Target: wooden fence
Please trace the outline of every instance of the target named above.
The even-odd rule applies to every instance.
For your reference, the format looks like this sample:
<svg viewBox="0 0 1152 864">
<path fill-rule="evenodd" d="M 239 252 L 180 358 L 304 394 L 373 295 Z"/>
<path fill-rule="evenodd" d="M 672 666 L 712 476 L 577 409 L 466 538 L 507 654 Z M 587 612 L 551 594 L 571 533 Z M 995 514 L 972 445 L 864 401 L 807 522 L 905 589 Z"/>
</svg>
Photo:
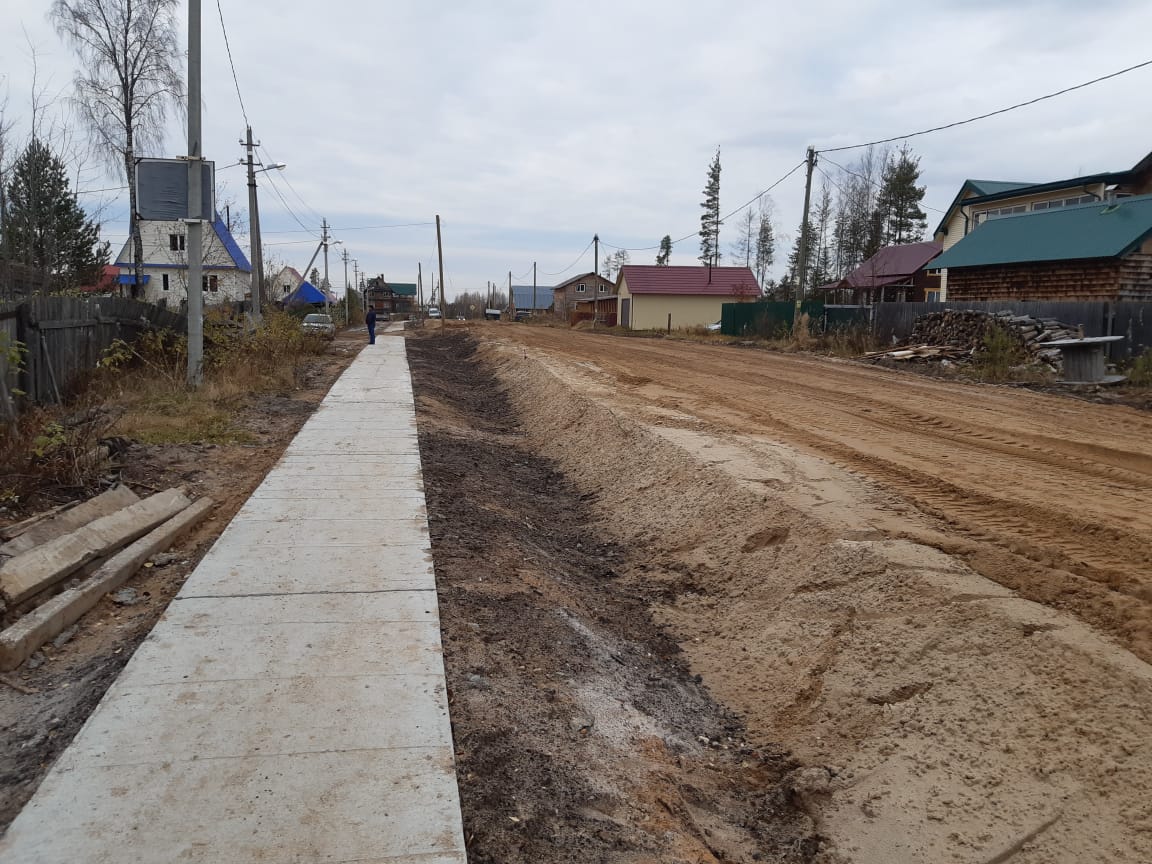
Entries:
<svg viewBox="0 0 1152 864">
<path fill-rule="evenodd" d="M 186 333 L 186 317 L 147 303 L 121 298 L 92 298 L 50 296 L 27 299 L 16 303 L 0 304 L 0 417 L 12 418 L 22 403 L 59 403 L 77 380 L 96 366 L 104 352 L 117 339 L 132 341 L 146 330 L 163 328 Z M 21 362 L 13 364 L 12 349 L 17 346 L 23 347 Z M 14 391 L 23 391 L 23 397 L 15 398 Z"/>
</svg>

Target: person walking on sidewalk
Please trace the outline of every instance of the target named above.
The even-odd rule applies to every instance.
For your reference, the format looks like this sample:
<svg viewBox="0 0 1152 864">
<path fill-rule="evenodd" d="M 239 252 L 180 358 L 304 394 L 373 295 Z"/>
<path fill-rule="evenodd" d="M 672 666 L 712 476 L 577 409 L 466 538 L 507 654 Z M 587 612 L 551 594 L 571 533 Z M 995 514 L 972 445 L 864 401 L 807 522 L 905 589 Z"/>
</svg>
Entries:
<svg viewBox="0 0 1152 864">
<path fill-rule="evenodd" d="M 376 315 L 375 310 L 370 306 L 366 314 L 366 322 L 369 339 L 369 344 L 375 344 L 375 337 Z"/>
</svg>

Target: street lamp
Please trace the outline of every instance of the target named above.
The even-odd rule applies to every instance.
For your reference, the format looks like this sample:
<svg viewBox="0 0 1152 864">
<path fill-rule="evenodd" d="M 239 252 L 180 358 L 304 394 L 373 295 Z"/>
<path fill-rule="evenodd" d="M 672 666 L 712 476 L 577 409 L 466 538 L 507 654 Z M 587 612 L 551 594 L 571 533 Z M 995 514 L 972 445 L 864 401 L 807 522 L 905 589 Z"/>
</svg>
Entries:
<svg viewBox="0 0 1152 864">
<path fill-rule="evenodd" d="M 264 276 L 259 222 L 257 188 L 254 174 L 274 170 L 282 170 L 286 167 L 285 163 L 277 162 L 255 168 L 250 149 L 248 159 L 248 176 L 250 215 L 250 252 L 252 256 L 253 278 L 251 294 L 253 324 L 258 327 L 262 321 L 262 297 Z M 249 138 L 251 133 L 249 128 Z"/>
</svg>

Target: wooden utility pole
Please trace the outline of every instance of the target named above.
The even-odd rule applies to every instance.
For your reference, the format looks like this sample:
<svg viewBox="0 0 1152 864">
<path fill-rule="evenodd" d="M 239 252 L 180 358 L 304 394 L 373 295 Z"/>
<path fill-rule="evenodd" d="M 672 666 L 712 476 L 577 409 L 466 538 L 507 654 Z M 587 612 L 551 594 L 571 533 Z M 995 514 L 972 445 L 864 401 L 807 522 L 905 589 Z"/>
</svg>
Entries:
<svg viewBox="0 0 1152 864">
<path fill-rule="evenodd" d="M 597 278 L 599 275 L 599 270 L 598 266 L 599 258 L 599 241 L 598 234 L 595 234 L 593 240 L 595 249 L 594 252 L 594 274 Z M 594 285 L 593 291 L 595 291 L 595 287 Z M 595 283 L 595 278 L 592 283 Z"/>
<path fill-rule="evenodd" d="M 537 308 L 537 263 L 533 262 L 533 296 L 531 315 L 534 316 Z"/>
<path fill-rule="evenodd" d="M 439 268 L 439 275 L 440 293 L 438 298 L 441 324 L 442 329 L 444 326 L 444 275 L 440 216 L 437 214 L 435 218 L 436 223 L 437 243 L 437 249 Z"/>
<path fill-rule="evenodd" d="M 510 316 L 514 318 L 515 311 L 513 290 L 512 289 L 512 274 L 510 270 L 508 273 L 508 285 L 507 310 Z"/>
<path fill-rule="evenodd" d="M 418 292 L 418 301 L 417 320 L 422 322 L 424 315 L 424 298 L 422 282 L 422 262 L 418 262 L 418 278 L 417 282 Z"/>
<path fill-rule="evenodd" d="M 187 86 L 188 194 L 188 208 L 186 249 L 188 262 L 187 313 L 188 357 L 187 382 L 190 387 L 198 387 L 202 382 L 203 358 L 202 209 L 201 58 L 201 0 L 190 0 L 188 11 L 188 82 Z"/>
<path fill-rule="evenodd" d="M 809 214 L 812 180 L 813 173 L 817 160 L 816 149 L 810 146 L 806 153 L 807 170 L 799 250 L 797 297 L 796 302 L 798 308 L 804 297 L 807 272 L 808 248 L 810 228 L 809 223 Z M 799 314 L 795 318 L 799 321 Z"/>
</svg>

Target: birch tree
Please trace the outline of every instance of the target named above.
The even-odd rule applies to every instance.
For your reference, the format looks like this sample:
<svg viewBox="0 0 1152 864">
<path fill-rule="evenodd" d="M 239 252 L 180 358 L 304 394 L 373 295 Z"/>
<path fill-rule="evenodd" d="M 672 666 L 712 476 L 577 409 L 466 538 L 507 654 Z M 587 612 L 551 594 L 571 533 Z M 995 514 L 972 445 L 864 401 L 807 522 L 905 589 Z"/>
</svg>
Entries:
<svg viewBox="0 0 1152 864">
<path fill-rule="evenodd" d="M 143 246 L 138 223 L 138 205 L 133 171 L 138 157 L 157 150 L 163 144 L 165 123 L 171 111 L 180 112 L 185 89 L 181 71 L 177 13 L 181 6 L 179 0 L 54 0 L 48 14 L 59 35 L 73 48 L 80 65 L 74 79 L 76 108 L 89 134 L 92 145 L 114 170 L 121 172 L 129 187 L 129 222 L 137 284 L 141 281 Z"/>
</svg>

